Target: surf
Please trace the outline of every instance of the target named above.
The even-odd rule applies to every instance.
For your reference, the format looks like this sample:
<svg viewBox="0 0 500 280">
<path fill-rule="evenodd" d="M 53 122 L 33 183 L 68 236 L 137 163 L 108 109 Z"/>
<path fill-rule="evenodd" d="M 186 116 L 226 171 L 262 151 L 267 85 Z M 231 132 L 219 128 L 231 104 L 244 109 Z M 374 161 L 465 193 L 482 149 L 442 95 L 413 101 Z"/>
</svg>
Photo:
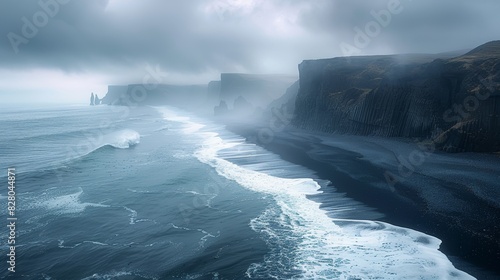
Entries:
<svg viewBox="0 0 500 280">
<path fill-rule="evenodd" d="M 104 134 L 98 134 L 91 137 L 89 136 L 85 139 L 80 140 L 79 142 L 68 150 L 68 157 L 72 159 L 82 158 L 98 151 L 111 148 L 114 149 L 128 149 L 133 147 L 139 144 L 141 139 L 141 135 L 137 131 L 130 129 L 124 129 Z"/>
<path fill-rule="evenodd" d="M 213 167 L 219 175 L 236 182 L 243 187 L 270 197 L 273 201 L 263 213 L 251 220 L 249 225 L 255 232 L 259 233 L 270 249 L 263 262 L 251 264 L 246 273 L 247 277 L 258 279 L 263 278 L 286 279 L 294 278 L 311 279 L 363 279 L 367 278 L 392 279 L 412 279 L 416 278 L 437 279 L 449 278 L 464 279 L 474 279 L 470 275 L 455 268 L 446 256 L 439 249 L 441 240 L 420 232 L 378 221 L 364 220 L 332 219 L 325 210 L 320 209 L 320 204 L 308 198 L 309 195 L 321 194 L 318 182 L 310 178 L 281 178 L 239 166 L 220 157 L 218 152 L 241 145 L 249 145 L 243 138 L 235 136 L 229 142 L 222 138 L 218 132 L 216 127 L 193 117 L 187 117 L 184 112 L 171 108 L 157 108 L 163 115 L 166 121 L 180 123 L 179 131 L 191 137 L 199 137 L 200 144 L 194 155 L 199 161 Z"/>
</svg>

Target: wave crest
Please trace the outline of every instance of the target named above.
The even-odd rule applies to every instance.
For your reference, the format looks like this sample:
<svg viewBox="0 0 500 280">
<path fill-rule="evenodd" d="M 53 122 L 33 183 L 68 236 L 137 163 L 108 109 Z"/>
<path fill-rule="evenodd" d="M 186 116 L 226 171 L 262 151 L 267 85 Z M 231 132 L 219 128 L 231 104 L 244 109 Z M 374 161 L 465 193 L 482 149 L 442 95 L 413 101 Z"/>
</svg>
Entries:
<svg viewBox="0 0 500 280">
<path fill-rule="evenodd" d="M 128 129 L 111 134 L 107 136 L 105 140 L 106 144 L 102 145 L 105 146 L 110 146 L 115 148 L 126 149 L 131 147 L 140 143 L 140 134 L 136 131 Z"/>
<path fill-rule="evenodd" d="M 85 140 L 80 141 L 77 145 L 70 149 L 68 156 L 68 161 L 83 159 L 89 155 L 93 153 L 101 151 L 107 149 L 127 149 L 136 145 L 140 143 L 141 135 L 137 131 L 129 129 L 125 129 L 123 130 L 117 131 L 98 137 L 98 139 L 94 139 L 88 138 Z"/>
</svg>

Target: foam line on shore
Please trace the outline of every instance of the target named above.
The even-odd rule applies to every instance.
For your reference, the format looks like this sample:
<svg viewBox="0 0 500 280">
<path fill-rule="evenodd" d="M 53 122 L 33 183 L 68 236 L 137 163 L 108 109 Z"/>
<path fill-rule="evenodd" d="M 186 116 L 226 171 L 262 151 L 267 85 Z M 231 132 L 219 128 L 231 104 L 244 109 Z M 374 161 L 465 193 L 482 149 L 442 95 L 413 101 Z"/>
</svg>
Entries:
<svg viewBox="0 0 500 280">
<path fill-rule="evenodd" d="M 225 141 L 211 125 L 204 121 L 189 117 L 185 117 L 185 113 L 169 108 L 161 108 L 160 112 L 164 113 L 165 120 L 179 123 L 187 136 L 200 138 L 200 147 L 194 154 L 200 161 L 213 167 L 221 176 L 234 181 L 246 188 L 266 195 L 274 200 L 263 213 L 250 221 L 251 228 L 262 235 L 270 250 L 262 263 L 253 263 L 247 271 L 248 278 L 264 278 L 287 279 L 293 278 L 314 279 L 413 279 L 417 278 L 426 279 L 474 279 L 469 275 L 456 269 L 444 254 L 438 250 L 441 243 L 439 239 L 413 230 L 375 221 L 359 220 L 331 219 L 324 210 L 320 209 L 320 204 L 307 198 L 308 195 L 319 194 L 320 186 L 316 181 L 310 178 L 282 178 L 242 167 L 220 157 L 218 153 L 222 150 L 237 146 L 244 143 L 244 139 L 229 141 Z"/>
</svg>

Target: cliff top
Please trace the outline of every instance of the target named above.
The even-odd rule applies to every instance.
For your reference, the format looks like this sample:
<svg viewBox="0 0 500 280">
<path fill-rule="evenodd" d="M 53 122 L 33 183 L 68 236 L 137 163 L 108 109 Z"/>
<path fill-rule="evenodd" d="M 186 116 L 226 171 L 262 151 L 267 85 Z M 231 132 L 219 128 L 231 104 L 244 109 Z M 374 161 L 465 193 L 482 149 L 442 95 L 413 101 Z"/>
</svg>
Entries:
<svg viewBox="0 0 500 280">
<path fill-rule="evenodd" d="M 483 57 L 500 57 L 500 40 L 496 40 L 498 41 L 492 41 L 482 45 L 476 48 L 464 55 L 466 57 L 476 57 L 480 58 Z"/>
<path fill-rule="evenodd" d="M 279 74 L 257 74 L 235 73 L 221 73 L 221 80 L 226 79 L 239 79 L 251 81 L 266 81 L 264 80 L 271 81 L 291 81 L 292 84 L 298 77 L 293 75 Z"/>
<path fill-rule="evenodd" d="M 482 45 L 470 51 L 461 50 L 434 54 L 415 53 L 409 54 L 381 55 L 361 56 L 341 57 L 305 60 L 301 63 L 306 64 L 310 62 L 326 64 L 333 66 L 344 67 L 348 66 L 353 67 L 365 67 L 369 64 L 397 64 L 401 65 L 430 63 L 436 59 L 447 59 L 460 60 L 460 58 L 475 59 L 479 58 L 500 57 L 500 40 L 492 41 Z"/>
</svg>

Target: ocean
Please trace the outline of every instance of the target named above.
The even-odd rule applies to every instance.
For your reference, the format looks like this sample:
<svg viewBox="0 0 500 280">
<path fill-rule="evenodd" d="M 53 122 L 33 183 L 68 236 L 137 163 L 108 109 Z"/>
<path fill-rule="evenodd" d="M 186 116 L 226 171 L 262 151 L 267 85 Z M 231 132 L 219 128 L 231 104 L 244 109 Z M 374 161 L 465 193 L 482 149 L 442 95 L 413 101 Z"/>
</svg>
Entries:
<svg viewBox="0 0 500 280">
<path fill-rule="evenodd" d="M 3 188 L 0 192 L 1 220 L 8 226 L 8 168 L 15 168 L 15 215 L 16 219 L 15 256 L 15 272 L 9 271 L 9 229 L 3 225 L 0 234 L 3 263 L 0 275 L 2 279 L 307 279 L 474 279 L 469 275 L 455 268 L 448 258 L 439 251 L 441 240 L 420 232 L 377 221 L 377 213 L 337 192 L 330 182 L 318 179 L 312 171 L 290 163 L 230 132 L 222 125 L 172 107 L 151 107 L 87 106 L 75 105 L 16 109 L 3 107 L 0 112 L 0 178 Z"/>
</svg>

